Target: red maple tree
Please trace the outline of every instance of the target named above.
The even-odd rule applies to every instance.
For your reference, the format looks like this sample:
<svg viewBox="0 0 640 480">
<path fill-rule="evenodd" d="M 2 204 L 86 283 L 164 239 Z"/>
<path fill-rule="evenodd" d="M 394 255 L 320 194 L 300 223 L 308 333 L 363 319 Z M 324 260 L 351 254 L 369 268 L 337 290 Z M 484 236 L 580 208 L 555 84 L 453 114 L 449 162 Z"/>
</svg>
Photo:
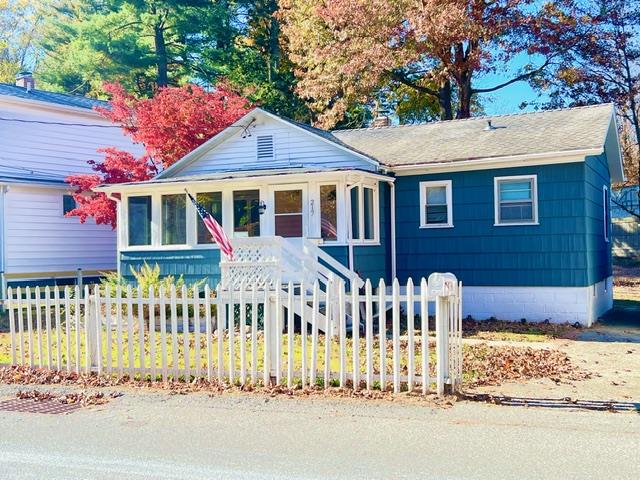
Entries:
<svg viewBox="0 0 640 480">
<path fill-rule="evenodd" d="M 209 92 L 195 85 L 162 88 L 152 99 L 138 99 L 130 94 L 118 83 L 107 83 L 103 88 L 112 95 L 109 108 L 95 108 L 101 115 L 119 125 L 134 142 L 144 146 L 145 154 L 139 157 L 111 146 L 98 151 L 104 154 L 104 160 L 88 162 L 96 173 L 67 176 L 66 181 L 76 188 L 74 195 L 77 205 L 67 216 L 78 216 L 83 224 L 88 218 L 92 218 L 99 224 L 108 224 L 116 228 L 116 204 L 103 193 L 94 191 L 96 185 L 143 181 L 151 178 L 224 129 L 250 110 L 249 102 L 223 85 L 217 87 L 215 91 Z"/>
</svg>

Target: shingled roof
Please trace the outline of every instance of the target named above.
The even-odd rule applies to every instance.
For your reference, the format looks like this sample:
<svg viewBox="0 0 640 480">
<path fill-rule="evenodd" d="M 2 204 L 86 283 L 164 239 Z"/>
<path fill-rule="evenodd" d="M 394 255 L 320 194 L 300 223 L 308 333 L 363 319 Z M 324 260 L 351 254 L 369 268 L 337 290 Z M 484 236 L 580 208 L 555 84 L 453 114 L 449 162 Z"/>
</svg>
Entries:
<svg viewBox="0 0 640 480">
<path fill-rule="evenodd" d="M 436 122 L 424 124 L 332 131 L 332 135 L 342 143 L 367 155 L 390 167 L 454 162 L 516 156 L 527 156 L 551 153 L 568 153 L 603 148 L 611 122 L 613 108 L 611 104 L 556 110 Z"/>
<path fill-rule="evenodd" d="M 12 84 L 4 83 L 0 83 L 0 95 L 5 95 L 24 99 L 44 102 L 64 106 L 88 109 L 92 109 L 97 106 L 107 106 L 108 102 L 89 98 L 79 95 L 53 92 L 35 89 L 28 91 L 24 88 Z"/>
</svg>

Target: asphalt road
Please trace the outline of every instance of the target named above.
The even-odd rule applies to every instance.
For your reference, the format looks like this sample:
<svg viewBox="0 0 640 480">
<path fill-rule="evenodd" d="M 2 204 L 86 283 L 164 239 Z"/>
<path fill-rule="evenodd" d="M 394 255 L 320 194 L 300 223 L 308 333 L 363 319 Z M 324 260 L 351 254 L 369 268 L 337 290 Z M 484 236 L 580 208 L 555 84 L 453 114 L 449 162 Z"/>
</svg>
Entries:
<svg viewBox="0 0 640 480">
<path fill-rule="evenodd" d="M 640 478 L 640 416 L 636 413 L 613 413 L 510 407 L 462 402 L 449 409 L 403 404 L 342 400 L 270 398 L 254 395 L 210 397 L 204 394 L 176 395 L 128 392 L 104 406 L 88 408 L 66 415 L 0 412 L 0 479 L 276 479 L 311 479 L 330 478 L 369 479 L 577 479 L 604 478 L 608 480 Z M 17 387 L 0 385 L 0 399 L 14 397 Z"/>
</svg>

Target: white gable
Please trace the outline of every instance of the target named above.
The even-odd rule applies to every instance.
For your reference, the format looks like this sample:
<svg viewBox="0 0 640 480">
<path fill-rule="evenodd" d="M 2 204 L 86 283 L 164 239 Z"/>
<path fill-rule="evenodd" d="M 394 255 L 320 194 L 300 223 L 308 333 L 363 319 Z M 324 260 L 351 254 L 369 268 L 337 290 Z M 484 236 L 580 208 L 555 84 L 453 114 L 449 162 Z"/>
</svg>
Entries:
<svg viewBox="0 0 640 480">
<path fill-rule="evenodd" d="M 189 155 L 163 174 L 162 178 L 188 176 L 226 171 L 245 170 L 261 170 L 275 168 L 301 167 L 377 169 L 374 162 L 301 127 L 258 110 L 256 109 L 231 127 L 221 142 L 217 136 Z"/>
</svg>

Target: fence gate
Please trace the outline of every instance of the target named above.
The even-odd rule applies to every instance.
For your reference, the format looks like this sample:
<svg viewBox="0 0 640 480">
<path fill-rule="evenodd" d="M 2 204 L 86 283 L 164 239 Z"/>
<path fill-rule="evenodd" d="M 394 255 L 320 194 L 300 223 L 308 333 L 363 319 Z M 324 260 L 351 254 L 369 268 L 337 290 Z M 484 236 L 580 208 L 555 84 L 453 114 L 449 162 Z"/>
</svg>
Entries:
<svg viewBox="0 0 640 480">
<path fill-rule="evenodd" d="M 242 283 L 225 289 L 173 288 L 169 289 L 111 288 L 102 286 L 8 289 L 6 306 L 9 314 L 11 364 L 82 373 L 92 373 L 164 381 L 188 381 L 199 378 L 241 385 L 279 384 L 298 388 L 307 386 L 389 390 L 443 393 L 460 389 L 462 374 L 461 311 L 462 286 L 452 274 L 434 274 L 416 286 L 409 279 L 402 293 L 397 279 L 388 288 L 383 280 L 375 286 L 367 280 L 362 288 L 348 291 L 343 280 L 332 275 L 324 285 L 274 281 L 260 286 Z"/>
</svg>

